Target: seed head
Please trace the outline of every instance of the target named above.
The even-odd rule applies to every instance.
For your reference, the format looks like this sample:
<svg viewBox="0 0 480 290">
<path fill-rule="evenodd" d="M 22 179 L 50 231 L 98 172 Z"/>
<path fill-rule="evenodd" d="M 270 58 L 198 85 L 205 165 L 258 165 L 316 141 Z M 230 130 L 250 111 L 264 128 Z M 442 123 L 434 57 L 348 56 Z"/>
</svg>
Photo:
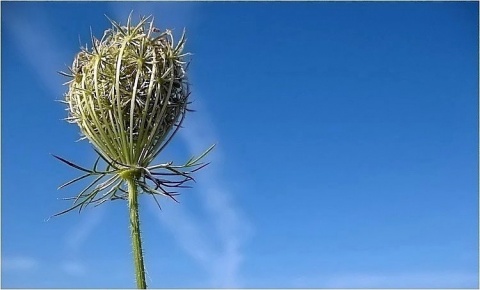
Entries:
<svg viewBox="0 0 480 290">
<path fill-rule="evenodd" d="M 150 164 L 169 142 L 180 127 L 187 111 L 188 99 L 190 93 L 186 73 L 187 63 L 184 59 L 185 31 L 175 45 L 171 30 L 161 31 L 153 26 L 153 19 L 147 23 L 150 17 L 144 18 L 135 26 L 131 25 L 130 16 L 125 27 L 111 20 L 112 27 L 104 32 L 103 37 L 99 40 L 92 36 L 92 47 L 82 49 L 75 57 L 69 74 L 61 73 L 70 77 L 65 100 L 69 114 L 68 121 L 79 126 L 84 139 L 89 139 L 99 156 L 90 170 L 58 156 L 53 156 L 84 174 L 60 186 L 62 188 L 84 179 L 94 177 L 93 181 L 75 197 L 67 198 L 73 200 L 73 206 L 53 216 L 57 216 L 78 208 L 79 210 L 93 203 L 97 205 L 110 200 L 127 199 L 126 180 L 133 180 L 139 191 L 153 196 L 159 206 L 156 195 L 165 196 L 174 199 L 178 192 L 173 190 L 188 187 L 186 183 L 195 179 L 190 175 L 209 164 L 200 162 L 213 148 L 214 144 L 198 157 L 192 157 L 184 165 L 175 165 L 171 162 L 154 165 Z M 98 168 L 102 162 L 105 166 L 104 171 Z"/>
<path fill-rule="evenodd" d="M 68 105 L 69 121 L 78 125 L 84 137 L 90 141 L 98 151 L 110 161 L 129 167 L 133 166 L 146 167 L 158 155 L 173 128 L 185 113 L 188 101 L 189 91 L 185 69 L 187 64 L 183 59 L 187 54 L 182 53 L 185 43 L 185 33 L 175 45 L 172 33 L 169 29 L 162 32 L 153 27 L 153 21 L 147 22 L 149 18 L 143 18 L 136 26 L 132 26 L 129 19 L 126 26 L 122 26 L 111 20 L 112 28 L 105 31 L 100 41 L 92 36 L 92 49 L 85 48 L 76 55 L 71 68 L 72 76 L 65 98 Z"/>
</svg>

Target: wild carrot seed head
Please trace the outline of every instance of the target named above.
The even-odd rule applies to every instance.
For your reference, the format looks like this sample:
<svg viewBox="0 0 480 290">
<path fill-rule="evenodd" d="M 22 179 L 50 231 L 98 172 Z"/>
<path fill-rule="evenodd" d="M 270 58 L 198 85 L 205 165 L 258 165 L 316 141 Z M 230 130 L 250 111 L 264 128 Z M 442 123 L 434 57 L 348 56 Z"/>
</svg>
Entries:
<svg viewBox="0 0 480 290">
<path fill-rule="evenodd" d="M 128 198 L 126 183 L 134 182 L 140 193 L 151 194 L 158 206 L 157 195 L 166 196 L 176 201 L 175 197 L 179 188 L 189 187 L 186 183 L 193 180 L 192 174 L 209 164 L 200 161 L 216 146 L 211 146 L 198 157 L 192 157 L 182 165 L 175 165 L 172 161 L 160 164 L 150 165 L 153 160 L 169 142 L 181 126 L 188 104 L 189 88 L 185 71 L 187 64 L 184 59 L 185 32 L 175 45 L 170 29 L 163 32 L 153 27 L 153 20 L 147 22 L 150 18 L 143 18 L 136 26 L 132 26 L 130 16 L 125 27 L 111 20 L 113 27 L 105 31 L 100 41 L 92 36 L 92 47 L 83 49 L 76 55 L 70 68 L 71 74 L 61 73 L 72 78 L 67 82 L 68 90 L 64 97 L 69 115 L 67 120 L 78 125 L 84 138 L 89 140 L 94 146 L 98 156 L 91 170 L 53 154 L 57 159 L 80 171 L 84 174 L 61 185 L 59 189 L 87 178 L 95 179 L 75 197 L 67 198 L 74 201 L 71 207 L 54 215 L 58 216 L 75 209 L 81 210 L 90 204 L 99 205 L 107 201 Z M 104 171 L 98 168 L 103 162 L 105 166 Z"/>
<path fill-rule="evenodd" d="M 186 39 L 184 32 L 178 43 L 174 44 L 172 32 L 168 30 L 160 33 L 153 25 L 153 21 L 147 22 L 149 18 L 143 18 L 136 26 L 132 26 L 129 19 L 127 25 L 123 27 L 111 20 L 113 27 L 105 31 L 103 37 L 99 40 L 92 37 L 92 47 L 83 49 L 76 56 L 71 67 L 72 78 L 68 83 L 68 91 L 65 96 L 68 105 L 69 121 L 78 125 L 83 135 L 109 160 L 130 167 L 147 167 L 161 150 L 172 128 L 185 113 L 189 95 L 189 89 L 185 70 L 187 65 L 183 51 Z"/>
</svg>

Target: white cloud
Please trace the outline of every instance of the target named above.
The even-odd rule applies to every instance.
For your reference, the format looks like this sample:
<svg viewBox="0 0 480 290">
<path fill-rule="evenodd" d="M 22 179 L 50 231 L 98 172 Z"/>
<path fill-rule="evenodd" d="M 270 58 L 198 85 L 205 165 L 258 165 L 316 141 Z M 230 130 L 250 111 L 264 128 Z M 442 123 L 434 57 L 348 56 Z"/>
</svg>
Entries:
<svg viewBox="0 0 480 290">
<path fill-rule="evenodd" d="M 46 87 L 48 89 L 56 95 L 61 96 L 62 87 L 60 86 L 62 79 L 56 72 L 60 70 L 66 70 L 66 66 L 71 64 L 63 64 L 61 60 L 65 58 L 65 53 L 61 48 L 56 38 L 52 34 L 53 29 L 51 29 L 45 16 L 39 10 L 34 19 L 30 19 L 22 18 L 22 14 L 13 16 L 8 14 L 5 20 L 9 24 L 5 26 L 13 36 L 16 46 L 22 54 L 22 56 L 31 66 L 37 72 L 35 74 Z M 41 50 L 35 49 L 41 46 Z"/>
<path fill-rule="evenodd" d="M 19 50 L 36 73 L 42 83 L 55 95 L 60 96 L 61 85 L 60 78 L 53 77 L 59 75 L 55 72 L 66 68 L 64 67 L 57 67 L 65 57 L 62 52 L 55 36 L 53 35 L 46 16 L 40 13 L 35 14 L 35 19 L 25 19 L 20 17 L 7 17 L 6 21 L 9 25 L 5 25 L 9 31 L 13 36 L 15 43 Z M 70 258 L 76 257 L 74 261 L 65 262 L 62 268 L 69 274 L 79 275 L 85 272 L 81 264 L 79 254 L 81 248 L 92 232 L 101 220 L 103 211 L 99 207 L 98 210 L 92 211 L 85 215 L 81 216 L 82 220 L 67 234 L 66 241 L 66 247 Z M 13 265 L 26 267 L 30 265 L 31 261 L 27 260 L 19 260 Z M 37 53 L 36 47 L 41 47 L 41 54 Z M 30 24 L 35 22 L 35 26 Z M 42 34 L 37 32 L 42 30 Z"/>
<path fill-rule="evenodd" d="M 100 223 L 103 217 L 103 213 L 104 211 L 103 207 L 98 207 L 92 210 L 85 214 L 80 216 L 80 222 L 75 226 L 72 229 L 67 235 L 66 240 L 66 245 L 68 249 L 68 252 L 72 252 L 75 254 L 79 254 L 81 248 L 85 242 L 89 237 L 93 231 L 96 226 Z"/>
<path fill-rule="evenodd" d="M 3 270 L 14 271 L 29 271 L 34 269 L 38 267 L 38 263 L 39 264 L 37 260 L 31 257 L 23 256 L 15 256 L 13 257 L 8 257 L 2 258 L 2 264 L 1 266 Z"/>
<path fill-rule="evenodd" d="M 72 276 L 83 276 L 87 273 L 86 268 L 84 264 L 78 261 L 74 260 L 70 261 L 69 261 L 62 263 L 61 267 L 64 272 Z"/>
<path fill-rule="evenodd" d="M 94 230 L 103 219 L 105 207 L 100 206 L 92 210 L 90 210 L 79 216 L 80 221 L 74 226 L 73 226 L 71 231 L 67 233 L 65 240 L 65 250 L 68 254 L 65 258 L 64 262 L 61 265 L 61 269 L 66 273 L 73 276 L 84 276 L 87 271 L 87 267 L 81 255 L 85 244 L 92 235 Z"/>
<path fill-rule="evenodd" d="M 316 277 L 300 277 L 293 282 L 293 287 L 338 288 L 470 288 L 478 286 L 478 274 L 473 273 L 451 272 L 430 272 L 426 273 L 418 272 L 413 273 L 393 273 L 389 274 L 375 273 L 348 273 L 330 276 L 320 275 Z"/>
<path fill-rule="evenodd" d="M 221 146 L 217 146 L 206 158 L 213 164 L 199 172 L 198 182 L 194 186 L 198 191 L 202 212 L 196 216 L 189 212 L 181 205 L 166 206 L 163 211 L 158 213 L 161 222 L 170 230 L 186 252 L 206 269 L 211 275 L 211 287 L 241 287 L 240 274 L 240 267 L 244 257 L 241 247 L 252 234 L 252 227 L 235 204 L 233 198 L 233 194 L 218 173 L 222 162 Z M 201 102 L 196 100 L 194 108 L 200 112 L 188 116 L 179 134 L 187 146 L 190 155 L 198 155 L 219 139 L 214 134 L 213 126 L 207 117 L 206 109 L 202 107 Z M 153 202 L 151 208 L 158 211 Z"/>
</svg>

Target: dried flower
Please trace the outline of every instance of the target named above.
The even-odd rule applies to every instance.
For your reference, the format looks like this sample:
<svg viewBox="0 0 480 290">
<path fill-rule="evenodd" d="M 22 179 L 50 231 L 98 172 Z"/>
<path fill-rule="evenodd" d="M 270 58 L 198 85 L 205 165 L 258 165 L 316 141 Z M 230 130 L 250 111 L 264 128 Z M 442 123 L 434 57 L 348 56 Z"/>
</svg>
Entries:
<svg viewBox="0 0 480 290">
<path fill-rule="evenodd" d="M 72 207 L 55 215 L 60 215 L 76 208 L 80 210 L 91 203 L 100 204 L 106 201 L 116 199 L 128 199 L 131 207 L 136 207 L 137 188 L 142 193 L 151 194 L 158 203 L 154 195 L 164 195 L 173 199 L 177 193 L 169 189 L 174 188 L 187 187 L 183 184 L 193 179 L 190 174 L 207 165 L 199 162 L 214 146 L 196 158 L 192 158 L 183 165 L 174 165 L 170 162 L 152 166 L 151 163 L 170 141 L 180 127 L 188 108 L 190 91 L 186 73 L 187 63 L 184 58 L 189 54 L 183 52 L 186 40 L 184 31 L 179 41 L 175 44 L 171 30 L 161 31 L 153 26 L 153 19 L 149 22 L 150 17 L 144 18 L 135 26 L 131 25 L 130 16 L 125 27 L 111 20 L 112 28 L 106 30 L 100 40 L 92 37 L 92 49 L 84 48 L 76 55 L 69 73 L 61 73 L 71 78 L 67 83 L 68 91 L 65 95 L 65 101 L 69 115 L 67 121 L 78 125 L 82 134 L 82 139 L 86 139 L 93 145 L 98 157 L 92 169 L 86 169 L 58 156 L 53 156 L 69 165 L 86 173 L 85 174 L 59 187 L 61 188 L 85 178 L 95 176 L 94 181 L 75 197 Z M 104 170 L 97 170 L 100 160 L 106 165 Z M 147 286 L 138 284 L 143 288 Z"/>
</svg>

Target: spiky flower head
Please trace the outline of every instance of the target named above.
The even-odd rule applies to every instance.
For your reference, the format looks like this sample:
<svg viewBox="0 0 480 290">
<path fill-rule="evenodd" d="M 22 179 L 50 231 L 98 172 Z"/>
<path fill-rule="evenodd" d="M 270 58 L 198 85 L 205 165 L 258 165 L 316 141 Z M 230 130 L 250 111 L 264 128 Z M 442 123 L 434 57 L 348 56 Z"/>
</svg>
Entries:
<svg viewBox="0 0 480 290">
<path fill-rule="evenodd" d="M 88 177 L 96 176 L 96 179 L 73 199 L 74 205 L 56 216 L 77 208 L 81 209 L 91 203 L 99 204 L 109 200 L 128 197 L 125 187 L 126 180 L 133 180 L 142 193 L 167 196 L 173 199 L 177 193 L 168 189 L 183 187 L 185 182 L 193 180 L 190 174 L 207 165 L 199 162 L 213 147 L 213 145 L 198 157 L 193 157 L 182 165 L 175 165 L 171 162 L 155 165 L 150 165 L 154 159 L 170 141 L 180 127 L 187 111 L 188 99 L 190 93 L 186 73 L 187 62 L 183 59 L 189 54 L 183 52 L 186 39 L 184 31 L 179 41 L 175 44 L 171 30 L 161 31 L 153 26 L 153 19 L 149 22 L 150 17 L 142 18 L 138 24 L 132 27 L 130 16 L 125 27 L 111 20 L 112 28 L 106 30 L 100 40 L 93 37 L 91 49 L 85 47 L 76 55 L 69 73 L 61 73 L 71 78 L 65 98 L 69 115 L 67 120 L 78 125 L 84 139 L 88 139 L 99 156 L 92 169 L 86 169 L 58 156 L 53 156 L 85 174 L 62 185 L 61 188 Z M 107 167 L 103 170 L 97 169 L 101 159 Z M 170 179 L 156 178 L 162 175 Z M 100 192 L 105 192 L 102 196 L 98 197 Z M 193 170 L 182 171 L 189 168 Z"/>
<path fill-rule="evenodd" d="M 172 127 L 185 112 L 189 94 L 189 90 L 185 70 L 186 64 L 183 52 L 185 41 L 185 33 L 175 45 L 171 31 L 167 30 L 161 33 L 153 25 L 153 20 L 147 25 L 148 18 L 143 18 L 137 26 L 132 26 L 129 19 L 127 26 L 121 26 L 112 20 L 113 27 L 105 31 L 100 41 L 92 37 L 92 48 L 83 50 L 75 57 L 72 67 L 73 76 L 66 97 L 71 122 L 78 124 L 82 133 L 96 148 L 100 152 L 111 161 L 120 163 L 124 165 L 146 167 L 161 150 Z"/>
</svg>

